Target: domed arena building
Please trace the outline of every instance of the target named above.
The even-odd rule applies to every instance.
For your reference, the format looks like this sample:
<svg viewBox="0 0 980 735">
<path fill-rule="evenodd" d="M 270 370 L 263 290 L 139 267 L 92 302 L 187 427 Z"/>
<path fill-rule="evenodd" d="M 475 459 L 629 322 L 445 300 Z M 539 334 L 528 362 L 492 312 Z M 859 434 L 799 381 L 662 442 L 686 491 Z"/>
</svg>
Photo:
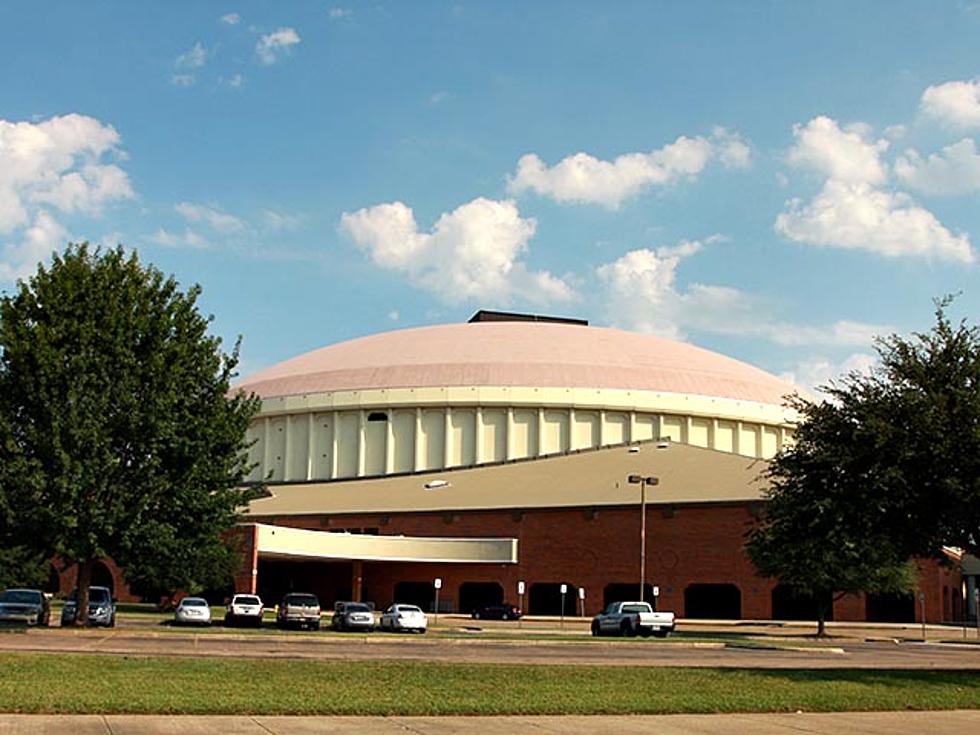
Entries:
<svg viewBox="0 0 980 735">
<path fill-rule="evenodd" d="M 466 612 L 493 603 L 518 603 L 530 614 L 593 614 L 610 601 L 637 598 L 643 582 L 644 597 L 684 618 L 813 619 L 814 601 L 793 598 L 771 580 L 758 577 L 743 549 L 744 535 L 762 510 L 765 462 L 791 440 L 795 417 L 783 402 L 796 388 L 750 365 L 683 343 L 563 319 L 480 311 L 467 323 L 407 329 L 359 338 L 313 351 L 258 372 L 235 387 L 262 397 L 262 409 L 250 428 L 252 481 L 266 483 L 267 495 L 251 503 L 244 527 L 246 562 L 237 587 L 273 601 L 289 589 L 315 592 L 325 604 L 344 599 L 413 603 L 442 612 Z M 835 620 L 913 620 L 918 614 L 913 599 L 846 597 L 833 603 Z M 952 619 L 960 578 L 931 564 L 923 570 L 923 589 L 928 592 L 927 619 Z"/>
</svg>

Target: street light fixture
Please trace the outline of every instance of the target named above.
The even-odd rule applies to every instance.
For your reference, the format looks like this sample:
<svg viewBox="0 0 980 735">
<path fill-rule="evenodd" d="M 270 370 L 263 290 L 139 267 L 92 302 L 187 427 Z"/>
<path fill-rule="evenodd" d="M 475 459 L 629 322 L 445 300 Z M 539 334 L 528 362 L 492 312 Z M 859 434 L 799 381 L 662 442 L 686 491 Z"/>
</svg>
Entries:
<svg viewBox="0 0 980 735">
<path fill-rule="evenodd" d="M 646 486 L 655 486 L 659 484 L 659 478 L 652 476 L 644 476 L 637 474 L 632 474 L 627 477 L 630 484 L 639 484 L 641 489 L 641 521 L 640 544 L 640 566 L 639 601 L 645 601 L 646 563 Z"/>
</svg>

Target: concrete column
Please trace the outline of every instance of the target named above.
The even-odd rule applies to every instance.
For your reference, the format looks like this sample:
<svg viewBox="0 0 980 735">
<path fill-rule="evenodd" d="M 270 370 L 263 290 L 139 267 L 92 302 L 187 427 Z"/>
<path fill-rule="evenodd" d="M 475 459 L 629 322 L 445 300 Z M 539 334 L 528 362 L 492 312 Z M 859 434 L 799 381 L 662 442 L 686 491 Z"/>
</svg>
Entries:
<svg viewBox="0 0 980 735">
<path fill-rule="evenodd" d="M 316 423 L 314 419 L 314 414 L 311 410 L 308 414 L 307 433 L 308 433 L 307 450 L 306 477 L 308 481 L 313 479 L 313 469 L 315 465 L 315 455 L 316 451 L 315 432 Z"/>
<path fill-rule="evenodd" d="M 351 581 L 352 601 L 357 602 L 361 602 L 363 593 L 363 562 L 360 560 L 352 560 L 352 576 Z"/>
<path fill-rule="evenodd" d="M 735 421 L 735 427 L 733 441 L 733 454 L 740 454 L 740 447 L 742 428 L 742 421 Z"/>
<path fill-rule="evenodd" d="M 629 415 L 629 435 L 628 439 L 630 443 L 634 443 L 638 441 L 638 419 L 636 411 L 631 411 Z"/>
<path fill-rule="evenodd" d="M 480 465 L 484 460 L 484 446 L 483 433 L 482 406 L 476 406 L 474 411 L 475 433 L 475 463 Z"/>
<path fill-rule="evenodd" d="M 414 471 L 418 471 L 422 469 L 423 462 L 422 449 L 423 451 L 422 440 L 422 408 L 416 408 L 414 440 Z"/>
<path fill-rule="evenodd" d="M 536 456 L 542 456 L 544 452 L 545 412 L 544 407 L 538 409 L 537 416 L 537 437 Z"/>
<path fill-rule="evenodd" d="M 394 444 L 395 440 L 394 433 L 394 409 L 388 409 L 388 419 L 386 427 L 385 462 L 385 474 L 392 474 L 394 467 Z"/>
<path fill-rule="evenodd" d="M 339 461 L 338 457 L 339 439 L 339 431 L 340 413 L 335 410 L 332 414 L 332 442 L 331 461 L 330 478 L 335 479 L 338 475 L 338 467 Z"/>
<path fill-rule="evenodd" d="M 452 464 L 453 438 L 451 416 L 452 418 L 452 407 L 446 406 L 444 416 L 444 441 L 443 468 L 449 468 Z"/>
<path fill-rule="evenodd" d="M 763 444 L 764 434 L 762 425 L 757 424 L 754 425 L 755 435 L 755 457 L 760 458 L 763 456 L 764 445 Z"/>
<path fill-rule="evenodd" d="M 505 457 L 508 461 L 514 458 L 514 435 L 514 422 L 513 407 L 508 406 L 506 416 L 506 430 L 505 453 Z"/>
<path fill-rule="evenodd" d="M 365 475 L 366 471 L 366 453 L 367 431 L 367 412 L 361 409 L 358 413 L 358 436 L 356 476 L 361 477 Z"/>
<path fill-rule="evenodd" d="M 283 459 L 283 480 L 294 479 L 289 476 L 290 471 L 291 447 L 291 418 L 288 414 L 284 416 L 284 443 L 282 459 Z"/>
<path fill-rule="evenodd" d="M 566 451 L 570 451 L 577 448 L 575 436 L 576 431 L 575 409 L 573 407 L 568 409 L 568 436 L 567 445 L 565 448 Z"/>
<path fill-rule="evenodd" d="M 708 443 L 708 447 L 712 449 L 717 449 L 717 442 L 718 422 L 717 418 L 712 418 L 709 430 Z"/>
<path fill-rule="evenodd" d="M 601 409 L 598 413 L 598 442 L 597 446 L 600 447 L 604 446 L 605 442 L 605 435 L 606 411 Z"/>
<path fill-rule="evenodd" d="M 267 416 L 264 420 L 263 435 L 263 464 L 261 470 L 261 476 L 264 481 L 271 467 L 271 444 L 270 440 L 271 422 L 271 418 Z"/>
</svg>

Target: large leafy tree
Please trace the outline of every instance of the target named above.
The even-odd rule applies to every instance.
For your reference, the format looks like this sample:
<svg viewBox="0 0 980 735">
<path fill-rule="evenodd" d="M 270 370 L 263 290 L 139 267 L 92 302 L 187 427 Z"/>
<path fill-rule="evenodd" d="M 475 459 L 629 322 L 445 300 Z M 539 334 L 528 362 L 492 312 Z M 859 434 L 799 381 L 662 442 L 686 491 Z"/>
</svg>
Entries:
<svg viewBox="0 0 980 735">
<path fill-rule="evenodd" d="M 168 589 L 219 584 L 231 568 L 233 551 L 221 544 L 221 533 L 233 525 L 252 492 L 241 487 L 247 471 L 245 431 L 258 406 L 256 398 L 228 394 L 238 357 L 238 345 L 228 354 L 222 352 L 220 339 L 207 333 L 210 320 L 197 310 L 198 286 L 182 293 L 176 281 L 119 248 L 104 251 L 74 244 L 0 302 L 0 492 L 17 525 L 17 540 L 29 540 L 33 548 L 78 566 L 80 625 L 87 612 L 87 592 L 95 560 L 108 555 L 122 565 L 129 580 Z"/>
<path fill-rule="evenodd" d="M 946 314 L 949 298 L 937 301 L 933 329 L 907 337 L 894 335 L 878 341 L 879 366 L 869 374 L 850 374 L 834 385 L 823 387 L 830 400 L 815 403 L 798 397 L 791 401 L 802 417 L 793 445 L 778 455 L 766 470 L 770 484 L 765 518 L 749 535 L 747 550 L 761 573 L 778 578 L 805 594 L 908 591 L 915 577 L 906 561 L 912 556 L 943 558 L 943 546 L 955 546 L 976 553 L 980 550 L 980 329 L 965 322 L 953 323 Z"/>
</svg>

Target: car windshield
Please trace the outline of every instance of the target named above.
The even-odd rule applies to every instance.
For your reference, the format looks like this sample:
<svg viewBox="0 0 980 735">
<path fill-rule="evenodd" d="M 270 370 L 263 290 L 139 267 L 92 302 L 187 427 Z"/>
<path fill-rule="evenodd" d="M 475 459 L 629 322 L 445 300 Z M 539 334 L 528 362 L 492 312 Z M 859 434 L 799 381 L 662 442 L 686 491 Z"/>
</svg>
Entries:
<svg viewBox="0 0 980 735">
<path fill-rule="evenodd" d="M 237 596 L 234 601 L 235 604 L 244 605 L 260 605 L 260 598 L 253 596 Z"/>
<path fill-rule="evenodd" d="M 31 604 L 41 604 L 42 599 L 42 595 L 39 591 L 25 590 L 5 590 L 0 596 L 0 603 Z"/>
<path fill-rule="evenodd" d="M 314 606 L 319 606 L 318 600 L 314 595 L 296 594 L 294 595 L 289 595 L 284 599 L 284 603 L 291 605 Z"/>
<path fill-rule="evenodd" d="M 93 587 L 89 589 L 89 602 L 97 604 L 108 603 L 110 600 L 110 594 L 108 589 L 103 587 Z M 75 588 L 69 596 L 68 601 L 71 602 L 77 602 L 77 596 L 78 592 Z"/>
<path fill-rule="evenodd" d="M 622 612 L 627 613 L 647 613 L 652 611 L 650 606 L 645 603 L 624 605 L 622 608 Z"/>
<path fill-rule="evenodd" d="M 349 604 L 345 606 L 345 612 L 371 612 L 367 605 L 359 604 Z"/>
<path fill-rule="evenodd" d="M 204 599 L 200 598 L 188 598 L 184 598 L 179 605 L 186 607 L 206 607 L 207 603 Z"/>
<path fill-rule="evenodd" d="M 420 608 L 416 606 L 407 605 L 399 606 L 398 611 L 404 613 L 420 613 L 422 612 Z"/>
</svg>

